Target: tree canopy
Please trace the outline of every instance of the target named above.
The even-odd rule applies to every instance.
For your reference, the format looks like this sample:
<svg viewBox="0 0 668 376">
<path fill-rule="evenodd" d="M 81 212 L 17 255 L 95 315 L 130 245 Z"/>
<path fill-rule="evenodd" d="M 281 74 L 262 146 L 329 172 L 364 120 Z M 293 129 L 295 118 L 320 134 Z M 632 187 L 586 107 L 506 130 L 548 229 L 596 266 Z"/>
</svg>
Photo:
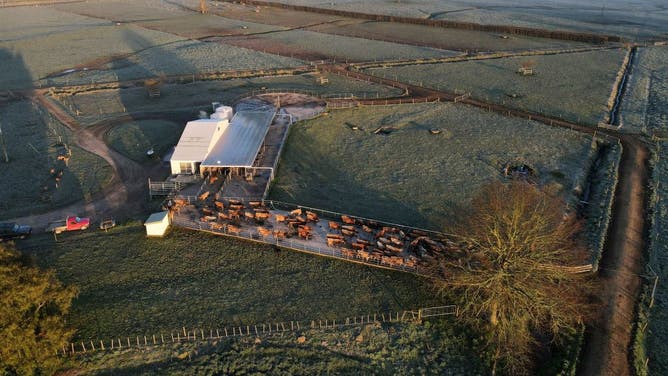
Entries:
<svg viewBox="0 0 668 376">
<path fill-rule="evenodd" d="M 62 359 L 58 354 L 73 334 L 73 330 L 66 328 L 63 316 L 69 311 L 72 299 L 76 296 L 76 288 L 63 286 L 57 279 L 53 271 L 45 271 L 27 264 L 13 246 L 0 243 L 0 307 L 0 373 L 12 375 L 32 375 L 51 374 L 59 369 Z"/>
<path fill-rule="evenodd" d="M 570 272 L 566 267 L 585 264 L 586 251 L 577 239 L 581 227 L 575 216 L 567 213 L 565 203 L 557 197 L 549 195 L 538 188 L 525 182 L 515 181 L 507 184 L 498 182 L 485 187 L 472 202 L 472 208 L 454 230 L 454 234 L 466 246 L 457 254 L 444 255 L 437 260 L 437 267 L 441 277 L 435 282 L 442 292 L 455 292 L 462 316 L 486 337 L 495 372 L 498 364 L 508 374 L 531 374 L 532 356 L 537 344 L 547 339 L 558 340 L 567 332 L 582 325 L 589 310 L 588 276 Z"/>
</svg>

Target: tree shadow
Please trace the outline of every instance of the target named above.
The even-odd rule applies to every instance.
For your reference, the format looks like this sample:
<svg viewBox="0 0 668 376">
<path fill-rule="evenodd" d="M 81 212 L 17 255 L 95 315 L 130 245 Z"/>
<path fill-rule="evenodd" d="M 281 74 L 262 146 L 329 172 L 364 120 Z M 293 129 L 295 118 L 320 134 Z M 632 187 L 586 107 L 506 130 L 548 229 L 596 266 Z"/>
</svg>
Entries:
<svg viewBox="0 0 668 376">
<path fill-rule="evenodd" d="M 2 135 L 9 162 L 5 162 L 4 153 L 0 153 L 0 174 L 4 183 L 0 189 L 0 218 L 9 218 L 42 212 L 83 199 L 85 190 L 75 171 L 71 170 L 72 148 L 74 143 L 69 132 L 45 111 L 21 95 L 8 90 L 4 94 L 0 93 L 0 125 L 2 129 Z M 32 85 L 32 78 L 21 55 L 5 49 L 0 49 L 0 61 L 3 67 L 0 71 L 0 90 L 10 87 Z"/>
</svg>

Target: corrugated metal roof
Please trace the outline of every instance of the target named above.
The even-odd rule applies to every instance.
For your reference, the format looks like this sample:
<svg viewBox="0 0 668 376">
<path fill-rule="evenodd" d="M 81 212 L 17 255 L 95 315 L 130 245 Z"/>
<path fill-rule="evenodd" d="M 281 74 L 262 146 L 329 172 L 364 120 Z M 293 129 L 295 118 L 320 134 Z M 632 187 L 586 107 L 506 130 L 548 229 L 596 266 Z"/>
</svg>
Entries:
<svg viewBox="0 0 668 376">
<path fill-rule="evenodd" d="M 275 114 L 275 111 L 242 111 L 235 114 L 230 124 L 201 165 L 203 167 L 251 167 L 261 147 L 270 125 Z"/>
<path fill-rule="evenodd" d="M 202 119 L 188 122 L 171 157 L 171 160 L 182 161 L 201 161 L 205 158 L 220 134 L 224 133 L 225 129 L 228 125 L 227 120 L 205 119 Z"/>
</svg>

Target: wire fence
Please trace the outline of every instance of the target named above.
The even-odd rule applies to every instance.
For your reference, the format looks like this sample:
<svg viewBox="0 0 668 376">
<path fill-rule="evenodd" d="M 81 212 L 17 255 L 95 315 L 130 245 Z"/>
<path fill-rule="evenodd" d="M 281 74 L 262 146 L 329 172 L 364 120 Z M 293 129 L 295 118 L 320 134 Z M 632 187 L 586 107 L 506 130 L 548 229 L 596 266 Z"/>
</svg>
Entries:
<svg viewBox="0 0 668 376">
<path fill-rule="evenodd" d="M 413 310 L 378 312 L 372 314 L 360 315 L 353 315 L 340 319 L 326 319 L 279 321 L 251 324 L 238 324 L 219 327 L 197 328 L 189 328 L 183 327 L 179 330 L 162 331 L 152 334 L 131 336 L 115 336 L 105 339 L 80 339 L 61 348 L 59 352 L 65 356 L 101 351 L 134 349 L 139 350 L 144 350 L 164 345 L 184 343 L 200 343 L 245 337 L 252 337 L 256 338 L 272 336 L 276 334 L 295 333 L 310 330 L 339 330 L 357 326 L 384 323 L 392 323 L 421 322 L 426 318 L 448 316 L 459 316 L 458 305 L 445 305 L 434 307 L 426 307 Z"/>
</svg>

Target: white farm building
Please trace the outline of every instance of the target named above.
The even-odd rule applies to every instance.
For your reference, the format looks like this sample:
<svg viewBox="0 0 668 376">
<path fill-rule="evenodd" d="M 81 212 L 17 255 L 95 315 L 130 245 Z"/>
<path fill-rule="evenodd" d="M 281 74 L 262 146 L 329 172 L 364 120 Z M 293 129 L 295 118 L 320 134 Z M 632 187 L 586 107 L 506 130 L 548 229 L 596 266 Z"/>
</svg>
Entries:
<svg viewBox="0 0 668 376">
<path fill-rule="evenodd" d="M 241 111 L 233 114 L 231 107 L 222 106 L 217 108 L 215 113 L 211 115 L 209 119 L 201 119 L 188 122 L 170 160 L 172 174 L 194 174 L 217 169 L 233 169 L 237 170 L 251 168 L 261 148 L 275 114 L 275 111 Z"/>
</svg>

